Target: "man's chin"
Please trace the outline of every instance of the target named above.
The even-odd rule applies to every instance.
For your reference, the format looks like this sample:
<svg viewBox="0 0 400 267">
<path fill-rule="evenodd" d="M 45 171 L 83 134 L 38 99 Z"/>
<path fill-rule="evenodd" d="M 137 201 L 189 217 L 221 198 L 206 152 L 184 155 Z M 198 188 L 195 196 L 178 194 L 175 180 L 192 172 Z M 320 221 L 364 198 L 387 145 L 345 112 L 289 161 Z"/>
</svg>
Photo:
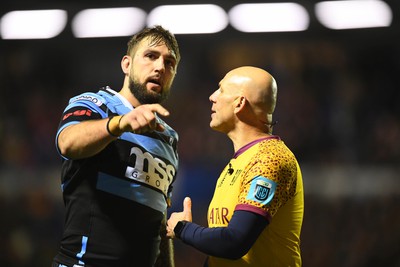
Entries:
<svg viewBox="0 0 400 267">
<path fill-rule="evenodd" d="M 215 125 L 214 125 L 211 121 L 209 125 L 212 130 L 219 131 L 217 126 Z"/>
<path fill-rule="evenodd" d="M 226 134 L 227 133 L 227 129 L 225 127 L 224 128 L 222 124 L 215 123 L 214 124 L 212 120 L 209 125 L 212 130 L 222 133 Z"/>
<path fill-rule="evenodd" d="M 160 85 L 154 84 L 150 83 L 152 84 L 147 84 L 146 88 L 148 92 L 151 92 L 152 93 L 161 95 L 163 90 L 163 89 Z"/>
<path fill-rule="evenodd" d="M 161 103 L 165 100 L 166 100 L 167 97 L 161 94 L 157 93 L 152 93 L 154 94 L 149 94 L 149 97 L 146 98 L 149 99 L 153 104 L 156 103 Z"/>
</svg>

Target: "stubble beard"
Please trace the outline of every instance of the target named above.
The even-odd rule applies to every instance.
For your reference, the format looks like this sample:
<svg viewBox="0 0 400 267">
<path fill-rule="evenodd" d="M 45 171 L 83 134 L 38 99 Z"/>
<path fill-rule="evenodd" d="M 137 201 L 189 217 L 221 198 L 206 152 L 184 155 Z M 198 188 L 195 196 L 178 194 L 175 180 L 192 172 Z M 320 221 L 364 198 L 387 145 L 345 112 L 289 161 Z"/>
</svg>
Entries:
<svg viewBox="0 0 400 267">
<path fill-rule="evenodd" d="M 145 83 L 140 83 L 136 81 L 131 78 L 129 78 L 129 88 L 131 92 L 141 104 L 151 104 L 160 103 L 162 102 L 168 98 L 168 94 L 164 93 L 165 90 L 161 90 L 161 93 L 159 93 L 152 91 L 147 90 L 146 85 Z"/>
</svg>

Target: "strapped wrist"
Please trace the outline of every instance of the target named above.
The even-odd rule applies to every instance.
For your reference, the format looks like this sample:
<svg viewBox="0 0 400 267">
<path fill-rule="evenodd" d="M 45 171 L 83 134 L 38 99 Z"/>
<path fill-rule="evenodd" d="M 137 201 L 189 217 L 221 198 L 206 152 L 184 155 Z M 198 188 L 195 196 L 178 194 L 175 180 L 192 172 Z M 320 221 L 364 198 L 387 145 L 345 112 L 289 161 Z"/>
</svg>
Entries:
<svg viewBox="0 0 400 267">
<path fill-rule="evenodd" d="M 173 230 L 176 237 L 179 238 L 181 237 L 181 234 L 187 222 L 188 221 L 183 220 L 181 221 L 179 221 L 176 225 Z"/>
<path fill-rule="evenodd" d="M 120 129 L 120 122 L 123 116 L 119 115 L 120 116 L 110 116 L 108 120 L 106 125 L 106 129 L 109 134 L 114 137 L 119 137 L 123 132 L 124 131 Z"/>
</svg>

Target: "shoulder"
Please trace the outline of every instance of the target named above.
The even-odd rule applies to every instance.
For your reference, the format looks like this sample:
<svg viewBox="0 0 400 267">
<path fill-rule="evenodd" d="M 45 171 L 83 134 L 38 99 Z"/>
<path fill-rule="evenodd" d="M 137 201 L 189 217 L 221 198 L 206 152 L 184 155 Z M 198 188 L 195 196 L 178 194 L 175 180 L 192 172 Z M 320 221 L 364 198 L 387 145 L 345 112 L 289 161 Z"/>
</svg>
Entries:
<svg viewBox="0 0 400 267">
<path fill-rule="evenodd" d="M 100 106 L 106 102 L 107 102 L 106 98 L 98 92 L 97 93 L 93 92 L 85 92 L 71 98 L 69 102 L 70 106 L 71 104 L 84 103 L 93 104 L 97 106 Z"/>
<path fill-rule="evenodd" d="M 295 159 L 293 152 L 292 152 L 280 138 L 275 138 L 273 139 L 269 139 L 262 141 L 259 145 L 258 152 L 256 155 L 260 157 L 273 157 L 279 159 Z"/>
<path fill-rule="evenodd" d="M 292 152 L 285 144 L 282 140 L 278 139 L 271 139 L 260 142 L 256 153 L 254 153 L 252 161 L 253 162 L 252 169 L 256 169 L 262 173 L 274 173 L 278 176 L 282 175 L 282 171 L 286 173 L 287 172 L 294 174 L 297 170 L 297 160 Z"/>
<path fill-rule="evenodd" d="M 77 107 L 83 107 L 88 108 L 94 111 L 106 114 L 110 112 L 115 112 L 115 106 L 118 105 L 118 101 L 116 99 L 113 94 L 112 94 L 107 90 L 101 89 L 97 92 L 85 92 L 75 96 L 70 99 L 68 106 L 66 110 Z"/>
</svg>

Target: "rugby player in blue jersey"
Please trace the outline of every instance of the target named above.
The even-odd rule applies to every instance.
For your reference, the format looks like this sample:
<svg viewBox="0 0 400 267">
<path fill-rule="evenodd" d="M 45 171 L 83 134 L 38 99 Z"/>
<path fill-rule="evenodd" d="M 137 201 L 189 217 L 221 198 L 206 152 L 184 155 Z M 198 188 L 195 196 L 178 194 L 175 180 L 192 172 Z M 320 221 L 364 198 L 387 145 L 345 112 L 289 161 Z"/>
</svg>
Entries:
<svg viewBox="0 0 400 267">
<path fill-rule="evenodd" d="M 62 192 L 66 209 L 64 230 L 59 250 L 53 261 L 53 267 L 65 267 L 81 266 L 92 267 L 173 266 L 172 241 L 165 238 L 165 219 L 173 182 L 176 176 L 178 165 L 177 145 L 178 134 L 160 118 L 170 114 L 160 103 L 167 98 L 174 80 L 180 59 L 179 47 L 176 38 L 167 30 L 159 26 L 144 29 L 129 39 L 127 53 L 122 59 L 121 64 L 122 70 L 125 75 L 122 89 L 114 90 L 109 87 L 102 88 L 98 91 L 87 92 L 71 98 L 63 113 L 56 137 L 56 147 L 63 160 L 61 174 Z"/>
</svg>

